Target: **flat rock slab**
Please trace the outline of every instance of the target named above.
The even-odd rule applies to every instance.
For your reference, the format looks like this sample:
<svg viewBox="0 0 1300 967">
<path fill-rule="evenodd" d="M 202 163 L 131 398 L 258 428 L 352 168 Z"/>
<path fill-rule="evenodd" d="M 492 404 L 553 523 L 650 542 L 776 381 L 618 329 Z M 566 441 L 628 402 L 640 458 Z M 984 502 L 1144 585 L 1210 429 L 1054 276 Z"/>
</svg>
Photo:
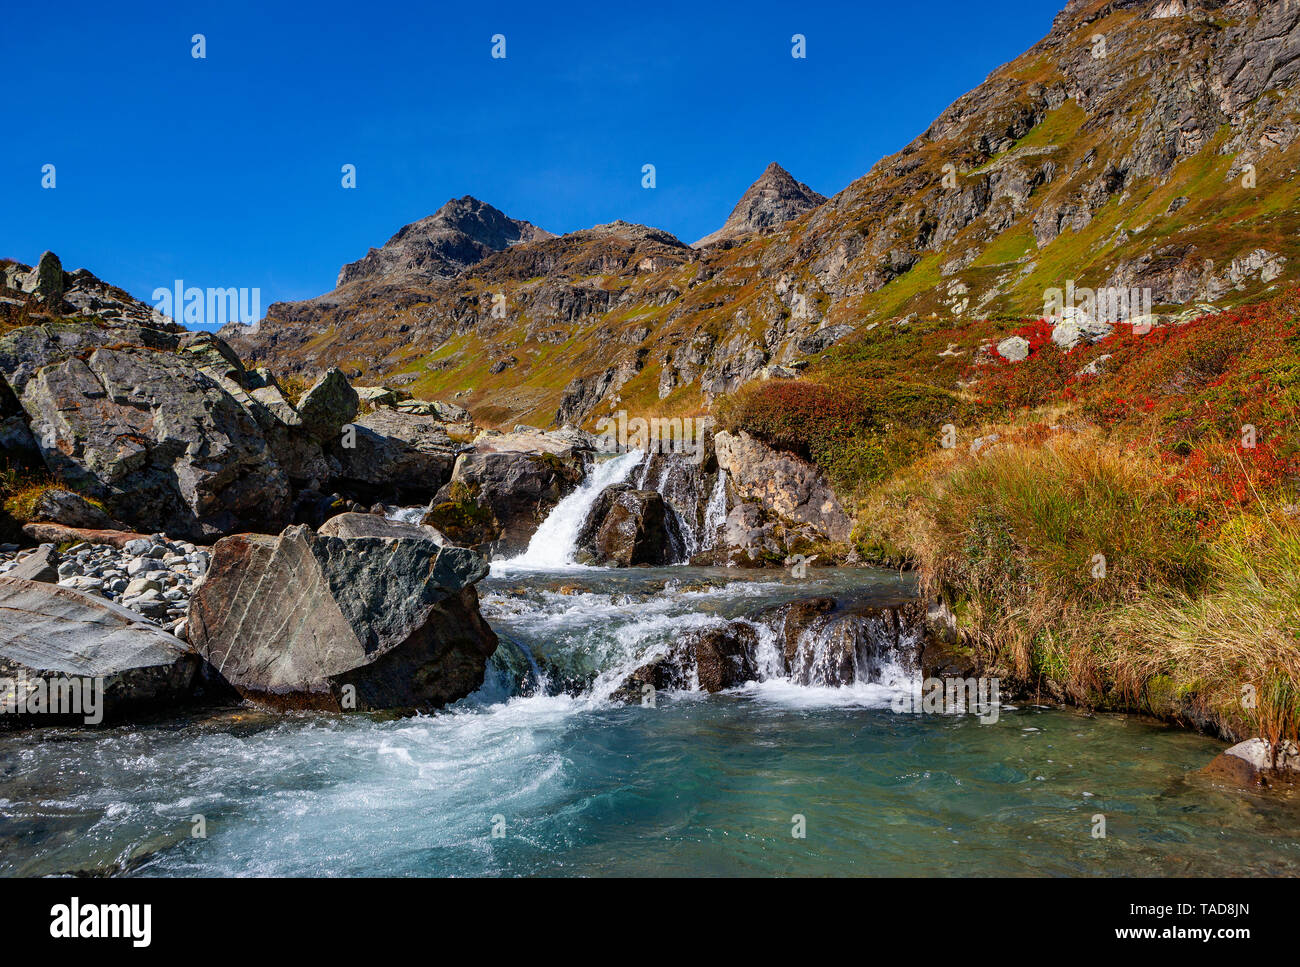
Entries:
<svg viewBox="0 0 1300 967">
<path fill-rule="evenodd" d="M 38 542 L 54 544 L 84 542 L 95 544 L 107 544 L 122 550 L 128 542 L 135 540 L 143 540 L 154 543 L 151 535 L 127 531 L 80 528 L 49 522 L 35 522 L 23 525 L 23 532 Z"/>
<path fill-rule="evenodd" d="M 201 661 L 185 644 L 133 612 L 110 602 L 55 585 L 6 577 L 0 579 L 0 703 L 14 703 L 15 690 L 23 680 L 70 678 L 103 680 L 104 721 L 118 721 L 134 712 L 147 712 L 185 700 L 191 693 Z M 30 715 L 8 721 L 26 725 L 65 724 L 52 715 Z M 13 713 L 0 713 L 0 726 Z"/>
<path fill-rule="evenodd" d="M 431 540 L 440 545 L 448 543 L 445 537 L 435 528 L 430 525 L 394 521 L 376 514 L 348 512 L 331 518 L 321 525 L 317 533 L 322 536 L 345 538 L 376 538 L 392 540 L 402 538 Z"/>
</svg>

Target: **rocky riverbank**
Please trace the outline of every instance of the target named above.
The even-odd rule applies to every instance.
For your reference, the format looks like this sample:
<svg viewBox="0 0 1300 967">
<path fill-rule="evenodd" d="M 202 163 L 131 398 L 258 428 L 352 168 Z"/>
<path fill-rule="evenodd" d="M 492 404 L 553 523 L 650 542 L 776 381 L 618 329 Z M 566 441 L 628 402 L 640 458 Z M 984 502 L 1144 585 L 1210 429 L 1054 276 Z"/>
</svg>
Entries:
<svg viewBox="0 0 1300 967">
<path fill-rule="evenodd" d="M 73 543 L 60 553 L 53 544 L 43 544 L 35 549 L 0 551 L 0 577 L 20 577 L 38 581 L 55 581 L 59 586 L 101 597 L 127 608 L 156 623 L 166 631 L 184 639 L 184 624 L 194 583 L 205 574 L 210 560 L 210 551 L 189 542 L 168 540 L 163 534 L 133 538 L 122 546 L 84 542 Z"/>
</svg>

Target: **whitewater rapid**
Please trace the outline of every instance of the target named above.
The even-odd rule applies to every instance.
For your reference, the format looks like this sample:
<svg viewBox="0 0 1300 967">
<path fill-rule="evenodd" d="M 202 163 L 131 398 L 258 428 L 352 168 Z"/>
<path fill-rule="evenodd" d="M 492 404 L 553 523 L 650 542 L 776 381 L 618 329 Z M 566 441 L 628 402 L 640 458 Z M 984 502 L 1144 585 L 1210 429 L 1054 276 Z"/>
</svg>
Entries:
<svg viewBox="0 0 1300 967">
<path fill-rule="evenodd" d="M 493 573 L 523 570 L 544 570 L 580 567 L 575 562 L 578 536 L 601 492 L 610 486 L 625 482 L 645 459 L 644 451 L 634 450 L 597 463 L 578 487 L 558 503 L 533 535 L 526 550 L 516 557 L 492 562 Z"/>
</svg>

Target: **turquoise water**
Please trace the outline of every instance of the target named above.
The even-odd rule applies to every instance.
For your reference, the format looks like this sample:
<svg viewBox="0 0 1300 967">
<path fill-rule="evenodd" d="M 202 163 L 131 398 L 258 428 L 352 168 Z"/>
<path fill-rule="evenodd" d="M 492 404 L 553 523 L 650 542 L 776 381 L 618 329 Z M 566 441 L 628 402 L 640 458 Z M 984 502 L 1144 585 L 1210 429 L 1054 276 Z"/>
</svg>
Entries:
<svg viewBox="0 0 1300 967">
<path fill-rule="evenodd" d="M 685 628 L 749 614 L 775 602 L 822 592 L 881 602 L 908 590 L 887 572 L 825 571 L 800 583 L 781 575 L 675 569 L 617 572 L 585 570 L 493 576 L 481 586 L 485 614 L 504 640 L 483 690 L 442 715 L 394 720 L 306 715 L 279 718 L 239 709 L 140 728 L 0 735 L 0 871 L 7 875 L 116 870 L 143 875 L 1091 875 L 1293 875 L 1300 872 L 1300 808 L 1264 795 L 1216 788 L 1194 774 L 1225 746 L 1209 739 L 1127 718 L 1030 707 L 1003 708 L 997 723 L 982 725 L 973 715 L 897 715 L 890 706 L 902 683 L 864 682 L 843 688 L 804 688 L 776 678 L 713 696 L 691 692 L 661 695 L 655 708 L 613 705 L 602 697 L 624 672 Z M 1106 838 L 1092 837 L 1097 814 L 1106 816 Z M 201 813 L 207 838 L 190 835 Z M 791 835 L 802 815 L 805 837 Z"/>
</svg>

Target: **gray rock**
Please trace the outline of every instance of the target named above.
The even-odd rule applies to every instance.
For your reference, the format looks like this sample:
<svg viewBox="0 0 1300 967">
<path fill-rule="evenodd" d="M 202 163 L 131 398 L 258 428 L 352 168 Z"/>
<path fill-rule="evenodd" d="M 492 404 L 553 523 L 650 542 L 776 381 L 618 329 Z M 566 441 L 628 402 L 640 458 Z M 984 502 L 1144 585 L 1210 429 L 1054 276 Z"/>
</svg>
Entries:
<svg viewBox="0 0 1300 967">
<path fill-rule="evenodd" d="M 853 524 L 829 485 L 817 469 L 795 456 L 775 450 L 743 431 L 735 435 L 722 431 L 713 436 L 718 466 L 729 474 L 730 481 L 741 500 L 757 501 L 780 517 L 808 525 L 825 537 L 837 541 L 848 540 Z"/>
<path fill-rule="evenodd" d="M 157 591 L 161 591 L 161 587 L 157 582 L 148 578 L 138 577 L 129 582 L 124 590 L 127 595 L 138 595 L 150 590 Z"/>
<path fill-rule="evenodd" d="M 353 446 L 340 445 L 335 452 L 340 466 L 339 482 L 347 491 L 382 496 L 399 496 L 410 502 L 426 502 L 449 480 L 460 446 L 453 443 L 442 424 L 437 419 L 390 409 L 379 409 L 355 421 Z"/>
<path fill-rule="evenodd" d="M 1064 351 L 1069 351 L 1083 342 L 1095 342 L 1111 334 L 1114 326 L 1104 321 L 1090 319 L 1085 313 L 1076 310 L 1054 326 L 1051 335 L 1052 342 Z"/>
<path fill-rule="evenodd" d="M 1022 362 L 1028 357 L 1030 349 L 1030 342 L 1022 336 L 1012 336 L 998 342 L 996 348 L 999 355 L 1011 362 Z"/>
<path fill-rule="evenodd" d="M 52 544 L 42 544 L 35 552 L 25 558 L 4 575 L 9 578 L 20 579 L 53 584 L 58 583 L 59 555 Z"/>
<path fill-rule="evenodd" d="M 298 405 L 297 410 L 305 430 L 320 441 L 338 441 L 344 425 L 350 423 L 357 415 L 360 403 L 358 395 L 342 372 L 336 368 L 331 368 L 304 394 Z"/>
<path fill-rule="evenodd" d="M 190 699 L 200 661 L 183 643 L 120 606 L 63 587 L 0 577 L 0 679 L 16 680 L 76 678 L 103 679 L 104 723 L 118 722 L 135 713 L 146 713 Z M 62 724 L 67 720 L 52 715 L 29 715 L 17 721 L 0 714 L 0 723 L 31 725 Z"/>
<path fill-rule="evenodd" d="M 72 527 L 95 529 L 118 529 L 122 526 L 100 509 L 80 495 L 58 488 L 52 488 L 45 491 L 35 502 L 30 519 L 37 521 L 49 521 Z"/>
<path fill-rule="evenodd" d="M 444 422 L 460 424 L 468 424 L 472 423 L 470 412 L 465 408 L 456 404 L 442 401 L 431 401 L 436 416 Z"/>
<path fill-rule="evenodd" d="M 487 563 L 474 552 L 422 539 L 342 538 L 319 535 L 302 525 L 288 528 L 279 536 L 235 535 L 214 545 L 212 567 L 191 598 L 187 629 L 188 640 L 246 698 L 280 708 L 359 709 L 428 709 L 458 700 L 478 688 L 498 639 L 481 617 L 473 584 L 487 574 Z"/>
<path fill-rule="evenodd" d="M 235 528 L 282 521 L 287 511 L 288 483 L 256 422 L 236 399 L 188 362 L 170 354 L 134 347 L 96 350 L 85 360 L 73 358 L 41 368 L 24 386 L 23 401 L 47 465 L 76 488 L 103 501 L 113 515 L 136 526 L 196 537 L 216 535 Z"/>
<path fill-rule="evenodd" d="M 345 538 L 376 538 L 390 540 L 402 538 L 430 540 L 440 545 L 449 543 L 444 536 L 433 526 L 393 521 L 375 514 L 344 513 L 327 520 L 316 532 L 322 536 Z"/>
<path fill-rule="evenodd" d="M 37 298 L 50 305 L 57 306 L 62 302 L 65 289 L 64 273 L 59 258 L 52 252 L 46 251 L 42 255 L 31 277 L 32 292 Z"/>
</svg>

